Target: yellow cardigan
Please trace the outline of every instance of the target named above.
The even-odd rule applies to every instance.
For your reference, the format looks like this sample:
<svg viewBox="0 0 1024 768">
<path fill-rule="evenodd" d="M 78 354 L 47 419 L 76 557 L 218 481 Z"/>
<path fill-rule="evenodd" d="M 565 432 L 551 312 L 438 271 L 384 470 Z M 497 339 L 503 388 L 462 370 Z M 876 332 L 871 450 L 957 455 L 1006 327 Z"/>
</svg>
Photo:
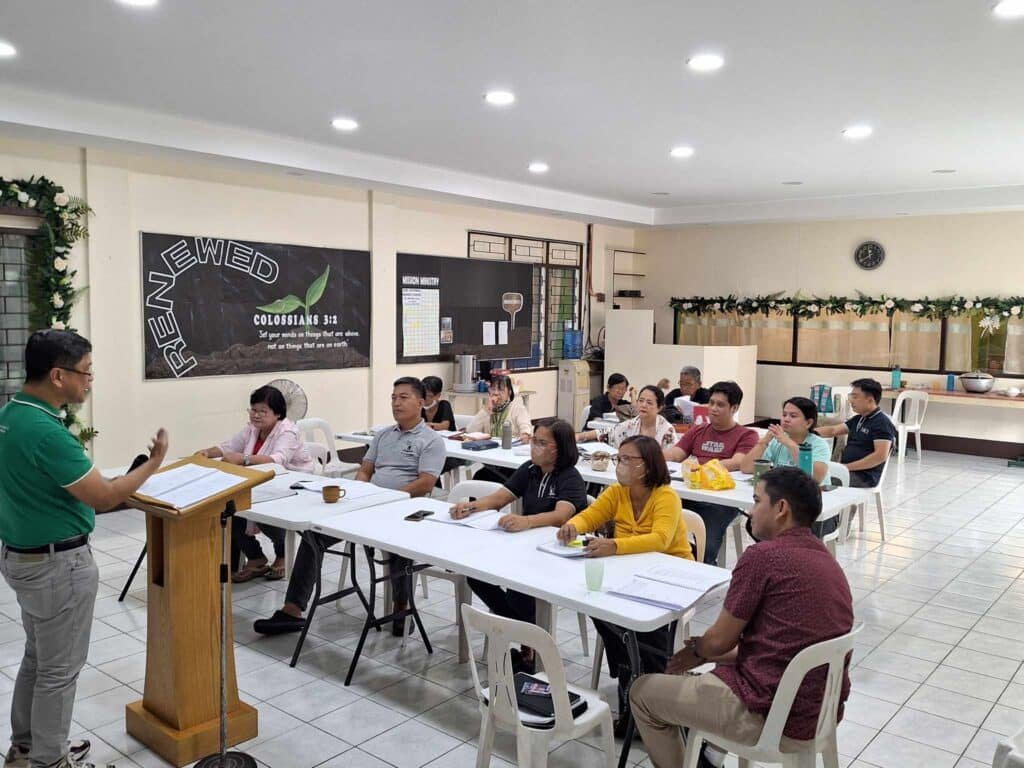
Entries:
<svg viewBox="0 0 1024 768">
<path fill-rule="evenodd" d="M 569 520 L 579 533 L 593 532 L 613 519 L 615 523 L 615 537 L 618 554 L 632 554 L 648 552 L 660 552 L 690 560 L 694 560 L 683 515 L 681 501 L 668 484 L 654 489 L 638 519 L 634 517 L 628 489 L 617 483 L 605 489 L 592 505 Z"/>
</svg>

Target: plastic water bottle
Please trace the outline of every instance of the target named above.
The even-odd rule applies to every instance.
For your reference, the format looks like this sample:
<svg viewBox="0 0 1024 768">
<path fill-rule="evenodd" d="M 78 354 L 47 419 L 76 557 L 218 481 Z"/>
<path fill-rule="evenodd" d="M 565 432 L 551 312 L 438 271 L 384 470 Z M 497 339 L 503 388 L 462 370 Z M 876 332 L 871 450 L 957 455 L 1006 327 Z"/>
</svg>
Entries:
<svg viewBox="0 0 1024 768">
<path fill-rule="evenodd" d="M 893 390 L 897 390 L 901 388 L 902 376 L 901 370 L 899 365 L 896 365 L 893 369 L 891 375 L 891 387 Z"/>
<path fill-rule="evenodd" d="M 956 375 L 951 373 L 947 375 L 946 386 L 946 390 L 950 392 L 955 391 L 956 387 Z"/>
<path fill-rule="evenodd" d="M 808 475 L 813 477 L 813 459 L 811 446 L 808 442 L 804 442 L 799 447 L 799 468 Z"/>
<path fill-rule="evenodd" d="M 513 435 L 512 434 L 512 424 L 506 420 L 502 426 L 501 439 L 501 448 L 508 450 L 512 448 Z"/>
</svg>

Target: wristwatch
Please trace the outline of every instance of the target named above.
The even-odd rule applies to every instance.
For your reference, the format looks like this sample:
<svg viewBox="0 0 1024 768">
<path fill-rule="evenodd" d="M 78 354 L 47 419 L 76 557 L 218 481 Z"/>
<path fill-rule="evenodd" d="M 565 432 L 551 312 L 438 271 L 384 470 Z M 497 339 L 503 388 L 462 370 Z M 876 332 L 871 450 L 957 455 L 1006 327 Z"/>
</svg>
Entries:
<svg viewBox="0 0 1024 768">
<path fill-rule="evenodd" d="M 707 661 L 706 657 L 700 654 L 698 647 L 698 643 L 700 636 L 691 638 L 687 641 L 686 645 L 691 648 L 694 655 L 697 659 L 703 662 Z"/>
<path fill-rule="evenodd" d="M 248 454 L 243 454 L 243 466 L 250 466 L 251 462 L 251 456 Z"/>
</svg>

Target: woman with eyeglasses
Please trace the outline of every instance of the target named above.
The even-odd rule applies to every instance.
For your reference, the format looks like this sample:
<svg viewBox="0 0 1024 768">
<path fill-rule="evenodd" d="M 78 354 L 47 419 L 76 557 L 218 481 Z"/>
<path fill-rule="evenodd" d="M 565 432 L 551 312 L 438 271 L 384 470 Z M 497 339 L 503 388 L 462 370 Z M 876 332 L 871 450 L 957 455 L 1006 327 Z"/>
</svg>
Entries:
<svg viewBox="0 0 1024 768">
<path fill-rule="evenodd" d="M 513 439 L 526 443 L 530 441 L 533 431 L 532 423 L 528 412 L 521 400 L 517 400 L 511 379 L 508 375 L 501 374 L 493 376 L 489 384 L 488 397 L 483 407 L 473 418 L 465 430 L 469 432 L 482 432 L 500 440 L 505 423 L 511 424 Z M 511 476 L 512 470 L 500 467 L 485 466 L 472 477 L 477 480 L 503 483 Z"/>
<path fill-rule="evenodd" d="M 566 422 L 552 417 L 538 421 L 530 444 L 531 458 L 513 472 L 502 488 L 482 498 L 456 503 L 449 512 L 454 519 L 462 519 L 479 512 L 501 509 L 521 498 L 523 514 L 506 514 L 498 520 L 498 525 L 507 532 L 517 532 L 544 526 L 559 527 L 575 514 L 587 508 L 587 496 L 583 479 L 576 467 L 578 455 L 573 428 Z M 535 624 L 536 608 L 534 597 L 471 578 L 467 580 L 472 591 L 483 600 L 493 614 Z M 534 672 L 534 657 L 532 649 L 524 647 L 520 652 L 513 651 L 512 658 L 515 671 Z"/>
<path fill-rule="evenodd" d="M 286 402 L 280 390 L 270 386 L 262 386 L 251 393 L 248 413 L 249 421 L 237 434 L 220 444 L 197 452 L 208 458 L 219 458 L 228 463 L 246 466 L 276 463 L 290 470 L 313 473 L 315 465 L 294 422 L 286 418 Z M 246 582 L 261 575 L 271 581 L 283 578 L 285 569 L 285 530 L 276 527 L 248 525 L 244 518 L 234 517 L 231 553 L 232 581 L 236 583 Z M 272 541 L 276 559 L 270 564 L 255 536 L 260 530 Z M 244 550 L 247 560 L 245 567 L 239 570 L 240 554 Z"/>
<path fill-rule="evenodd" d="M 680 499 L 671 488 L 669 474 L 661 445 L 651 437 L 638 435 L 625 438 L 612 460 L 616 465 L 616 483 L 608 487 L 587 509 L 568 520 L 559 530 L 557 536 L 562 543 L 573 542 L 578 535 L 597 531 L 610 522 L 614 522 L 614 538 L 591 538 L 584 551 L 587 557 L 659 552 L 694 561 Z M 621 734 L 626 708 L 626 691 L 632 672 L 623 638 L 624 629 L 595 618 L 594 625 L 604 642 L 610 675 L 618 678 L 620 719 L 615 728 Z M 637 633 L 645 672 L 662 672 L 672 649 L 670 627 L 666 626 L 651 632 Z M 642 648 L 646 646 L 666 649 L 666 657 Z"/>
<path fill-rule="evenodd" d="M 630 419 L 620 422 L 608 431 L 594 430 L 582 432 L 576 436 L 579 442 L 601 440 L 616 448 L 628 437 L 642 435 L 653 438 L 664 448 L 675 444 L 678 440 L 678 436 L 673 427 L 660 413 L 664 403 L 664 393 L 655 385 L 647 385 L 641 389 L 634 403 L 637 415 Z"/>
</svg>

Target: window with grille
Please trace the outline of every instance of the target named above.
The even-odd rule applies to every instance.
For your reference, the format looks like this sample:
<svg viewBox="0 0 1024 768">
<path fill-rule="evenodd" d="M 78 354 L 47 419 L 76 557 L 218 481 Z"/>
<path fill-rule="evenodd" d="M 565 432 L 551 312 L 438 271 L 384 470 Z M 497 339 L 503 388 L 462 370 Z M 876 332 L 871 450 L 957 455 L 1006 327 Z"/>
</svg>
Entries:
<svg viewBox="0 0 1024 768">
<path fill-rule="evenodd" d="M 582 243 L 549 240 L 524 236 L 470 231 L 468 239 L 468 255 L 472 258 L 500 259 L 534 263 L 533 282 L 534 299 L 532 307 L 532 357 L 507 361 L 511 369 L 523 371 L 551 369 L 557 366 L 562 357 L 564 330 L 580 328 L 582 316 Z"/>
</svg>

